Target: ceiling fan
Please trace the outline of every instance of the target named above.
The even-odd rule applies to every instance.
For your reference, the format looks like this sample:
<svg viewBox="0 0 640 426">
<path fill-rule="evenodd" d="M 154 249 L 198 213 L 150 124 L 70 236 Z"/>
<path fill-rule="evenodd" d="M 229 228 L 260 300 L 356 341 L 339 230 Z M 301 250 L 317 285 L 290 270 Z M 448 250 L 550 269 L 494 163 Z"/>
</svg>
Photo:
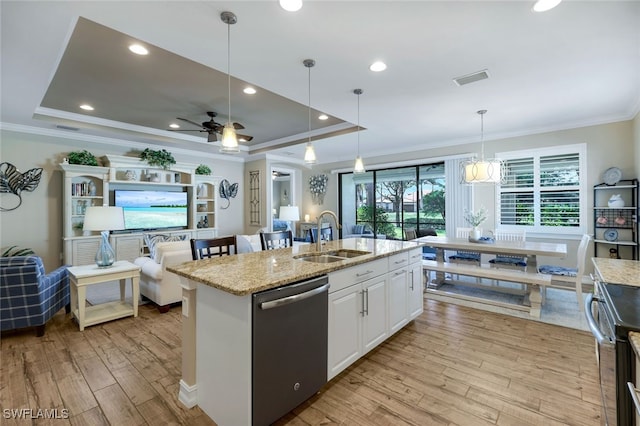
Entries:
<svg viewBox="0 0 640 426">
<path fill-rule="evenodd" d="M 199 127 L 201 128 L 197 130 L 183 129 L 167 129 L 170 131 L 187 131 L 208 132 L 208 142 L 213 142 L 218 140 L 217 135 L 223 133 L 224 125 L 217 122 L 214 120 L 218 113 L 211 111 L 207 111 L 207 114 L 211 120 L 200 123 L 195 122 L 185 118 L 177 117 L 178 120 L 184 121 Z M 252 140 L 252 136 L 237 134 L 238 140 L 248 142 Z M 233 125 L 236 130 L 241 130 L 245 128 L 241 123 L 234 122 Z"/>
</svg>

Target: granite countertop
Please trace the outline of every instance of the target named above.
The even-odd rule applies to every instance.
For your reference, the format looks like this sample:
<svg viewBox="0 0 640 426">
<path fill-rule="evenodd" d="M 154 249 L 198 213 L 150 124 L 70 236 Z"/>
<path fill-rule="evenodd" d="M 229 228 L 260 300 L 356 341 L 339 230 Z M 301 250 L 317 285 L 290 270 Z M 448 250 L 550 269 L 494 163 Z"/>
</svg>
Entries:
<svg viewBox="0 0 640 426">
<path fill-rule="evenodd" d="M 640 333 L 638 332 L 630 332 L 629 335 L 629 339 L 634 350 L 636 357 L 640 359 Z M 640 384 L 636 384 L 636 386 L 639 386 Z"/>
<path fill-rule="evenodd" d="M 235 295 L 242 296 L 319 276 L 331 272 L 422 246 L 420 242 L 361 238 L 348 238 L 343 240 L 331 241 L 323 245 L 323 251 L 343 249 L 369 251 L 369 254 L 330 263 L 317 263 L 292 258 L 293 256 L 305 253 L 316 252 L 316 244 L 303 244 L 288 248 L 226 256 L 187 262 L 167 268 L 167 270 L 192 280 L 227 292 Z"/>
<path fill-rule="evenodd" d="M 596 271 L 599 276 L 604 282 L 614 284 L 620 284 L 640 287 L 640 261 L 594 257 L 592 260 Z"/>
</svg>

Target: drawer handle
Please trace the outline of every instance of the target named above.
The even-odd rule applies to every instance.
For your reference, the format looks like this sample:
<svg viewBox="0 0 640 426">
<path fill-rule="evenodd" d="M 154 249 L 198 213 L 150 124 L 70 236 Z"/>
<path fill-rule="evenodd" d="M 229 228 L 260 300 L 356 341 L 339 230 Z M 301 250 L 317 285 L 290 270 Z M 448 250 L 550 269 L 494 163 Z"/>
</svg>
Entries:
<svg viewBox="0 0 640 426">
<path fill-rule="evenodd" d="M 640 401 L 638 397 L 638 390 L 633 386 L 635 385 L 631 382 L 627 382 L 627 385 L 637 413 L 639 417 L 640 415 Z"/>
<path fill-rule="evenodd" d="M 407 261 L 406 259 L 403 259 L 401 260 L 393 262 L 396 264 L 400 264 L 403 263 Z"/>
<path fill-rule="evenodd" d="M 373 270 L 368 270 L 366 271 L 361 273 L 357 273 L 356 276 L 358 277 L 362 276 L 367 275 L 374 272 Z"/>
<path fill-rule="evenodd" d="M 397 271 L 399 272 L 395 272 L 394 276 L 396 276 L 404 274 L 406 271 Z"/>
</svg>

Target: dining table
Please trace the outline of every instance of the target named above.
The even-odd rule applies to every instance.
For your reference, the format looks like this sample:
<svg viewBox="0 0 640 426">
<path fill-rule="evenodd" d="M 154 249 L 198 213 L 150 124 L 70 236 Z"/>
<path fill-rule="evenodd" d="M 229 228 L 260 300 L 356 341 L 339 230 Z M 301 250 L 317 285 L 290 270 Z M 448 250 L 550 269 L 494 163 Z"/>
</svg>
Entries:
<svg viewBox="0 0 640 426">
<path fill-rule="evenodd" d="M 526 278 L 532 279 L 524 288 L 525 304 L 531 308 L 535 305 L 533 316 L 538 316 L 542 301 L 540 293 L 540 285 L 535 284 L 534 278 L 542 276 L 538 272 L 538 256 L 557 258 L 564 258 L 567 254 L 567 244 L 559 243 L 532 241 L 504 241 L 487 238 L 480 240 L 472 240 L 465 238 L 458 238 L 443 236 L 426 236 L 412 240 L 436 249 L 436 261 L 423 260 L 423 266 L 424 272 L 435 271 L 435 277 L 434 281 L 427 279 L 427 291 L 436 291 L 439 286 L 445 283 L 447 272 L 450 266 L 453 275 L 458 274 L 459 268 L 447 263 L 445 253 L 447 251 L 456 251 L 460 250 L 477 252 L 489 256 L 497 256 L 501 255 L 520 256 L 526 259 L 526 267 L 521 271 L 522 283 L 527 284 Z M 481 278 L 485 277 L 494 282 L 500 274 L 497 269 L 490 267 L 486 264 L 481 264 L 476 267 L 470 266 L 461 269 L 468 271 L 470 276 Z M 500 291 L 499 287 L 493 286 L 475 285 L 471 282 L 455 281 L 464 285 L 476 287 L 485 287 Z M 517 282 L 517 275 L 507 270 L 504 274 L 510 277 L 507 281 Z M 505 293 L 511 290 L 505 287 Z"/>
</svg>

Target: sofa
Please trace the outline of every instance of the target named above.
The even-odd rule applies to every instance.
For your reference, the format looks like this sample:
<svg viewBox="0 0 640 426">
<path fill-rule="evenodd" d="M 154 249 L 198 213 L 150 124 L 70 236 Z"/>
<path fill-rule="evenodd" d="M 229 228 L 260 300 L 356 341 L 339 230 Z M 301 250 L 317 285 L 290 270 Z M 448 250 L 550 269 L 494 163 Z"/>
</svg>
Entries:
<svg viewBox="0 0 640 426">
<path fill-rule="evenodd" d="M 370 228 L 366 225 L 361 225 L 347 225 L 343 226 L 342 231 L 342 239 L 351 238 L 374 238 L 374 235 Z M 382 234 L 377 234 L 376 237 L 378 239 L 386 239 L 386 235 Z"/>
<path fill-rule="evenodd" d="M 170 305 L 182 301 L 182 289 L 180 285 L 180 279 L 176 274 L 166 271 L 166 267 L 175 265 L 192 260 L 192 254 L 189 240 L 183 240 L 181 241 L 169 241 L 159 242 L 155 244 L 154 248 L 148 257 L 139 257 L 134 260 L 135 264 L 141 267 L 140 278 L 140 293 L 158 305 L 158 309 L 161 313 L 165 313 L 170 309 Z"/>
<path fill-rule="evenodd" d="M 55 314 L 64 307 L 68 314 L 70 310 L 70 285 L 67 267 L 62 266 L 46 275 L 42 259 L 37 256 L 26 256 L 4 257 L 0 258 L 0 327 L 2 331 L 36 326 L 36 336 L 40 337 L 44 335 L 46 322 Z"/>
</svg>

